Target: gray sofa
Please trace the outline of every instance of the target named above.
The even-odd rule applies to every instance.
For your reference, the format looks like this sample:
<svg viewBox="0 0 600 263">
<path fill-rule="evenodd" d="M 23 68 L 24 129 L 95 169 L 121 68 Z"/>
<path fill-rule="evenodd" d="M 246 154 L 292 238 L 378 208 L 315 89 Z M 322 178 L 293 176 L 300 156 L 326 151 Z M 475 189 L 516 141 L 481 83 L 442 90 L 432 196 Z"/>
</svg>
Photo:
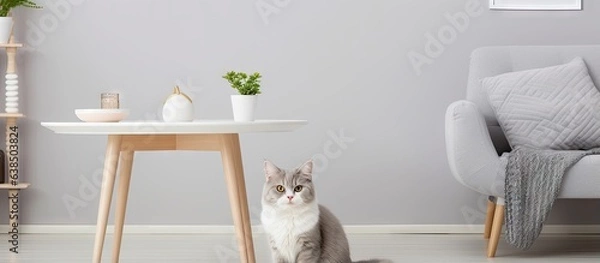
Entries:
<svg viewBox="0 0 600 263">
<path fill-rule="evenodd" d="M 511 150 L 496 119 L 479 80 L 483 78 L 509 72 L 557 65 L 567 63 L 577 56 L 581 56 L 585 61 L 596 87 L 600 87 L 600 45 L 589 46 L 519 46 L 487 47 L 476 49 L 471 56 L 466 99 L 452 103 L 448 108 L 446 114 L 446 147 L 448 160 L 452 174 L 460 183 L 486 196 L 490 196 L 484 236 L 489 239 L 487 253 L 488 257 L 494 257 L 503 223 L 504 217 L 504 172 L 505 158 L 502 154 Z M 568 170 L 564 178 L 563 185 L 559 198 L 600 198 L 600 154 L 585 157 Z"/>
</svg>

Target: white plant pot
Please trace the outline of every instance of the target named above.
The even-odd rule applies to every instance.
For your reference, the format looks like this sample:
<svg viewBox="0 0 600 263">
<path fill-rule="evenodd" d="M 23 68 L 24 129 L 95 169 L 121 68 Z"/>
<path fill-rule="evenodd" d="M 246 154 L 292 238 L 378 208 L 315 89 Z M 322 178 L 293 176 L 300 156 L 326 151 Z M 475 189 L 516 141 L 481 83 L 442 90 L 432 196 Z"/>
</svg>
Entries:
<svg viewBox="0 0 600 263">
<path fill-rule="evenodd" d="M 9 40 L 11 35 L 13 25 L 13 21 L 12 17 L 0 17 L 0 43 L 8 43 Z"/>
<path fill-rule="evenodd" d="M 234 121 L 245 122 L 254 121 L 255 117 L 254 115 L 257 102 L 257 95 L 231 95 L 231 99 L 233 112 Z"/>
</svg>

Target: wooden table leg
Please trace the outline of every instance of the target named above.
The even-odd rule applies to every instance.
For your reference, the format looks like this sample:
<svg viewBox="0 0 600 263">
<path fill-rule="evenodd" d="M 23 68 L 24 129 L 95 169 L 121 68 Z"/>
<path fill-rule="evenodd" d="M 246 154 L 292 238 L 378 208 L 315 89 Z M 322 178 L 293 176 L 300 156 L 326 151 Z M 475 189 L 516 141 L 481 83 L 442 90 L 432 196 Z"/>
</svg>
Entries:
<svg viewBox="0 0 600 263">
<path fill-rule="evenodd" d="M 115 178 L 120 152 L 122 136 L 118 135 L 109 135 L 105 157 L 102 184 L 99 203 L 97 222 L 93 258 L 93 263 L 101 263 L 102 252 L 106 233 L 107 222 L 108 220 L 114 185 Z"/>
<path fill-rule="evenodd" d="M 128 197 L 134 155 L 134 151 L 122 151 L 120 157 L 119 180 L 117 194 L 117 199 L 115 213 L 115 222 L 113 246 L 112 261 L 114 263 L 118 263 L 119 261 L 121 244 Z"/>
<path fill-rule="evenodd" d="M 223 134 L 221 137 L 221 152 L 225 176 L 227 183 L 231 209 L 232 211 L 240 254 L 240 262 L 245 263 L 255 263 L 254 249 L 250 221 L 243 170 L 239 138 L 238 134 Z"/>
<path fill-rule="evenodd" d="M 241 153 L 241 149 L 238 134 L 233 135 L 234 144 L 237 145 L 237 157 L 240 162 L 236 162 L 238 166 L 239 172 L 236 172 L 238 183 L 238 188 L 241 206 L 242 208 L 242 216 L 244 224 L 245 239 L 248 257 L 252 263 L 255 261 L 255 253 L 253 245 L 253 239 L 251 226 L 250 215 L 248 205 L 247 195 L 245 183 L 245 179 L 243 169 Z"/>
</svg>

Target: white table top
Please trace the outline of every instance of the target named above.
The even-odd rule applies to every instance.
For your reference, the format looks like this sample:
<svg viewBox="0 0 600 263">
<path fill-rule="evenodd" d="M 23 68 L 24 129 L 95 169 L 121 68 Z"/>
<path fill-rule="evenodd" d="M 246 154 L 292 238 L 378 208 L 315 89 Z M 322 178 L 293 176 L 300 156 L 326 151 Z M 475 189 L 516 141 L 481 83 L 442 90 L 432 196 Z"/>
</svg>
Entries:
<svg viewBox="0 0 600 263">
<path fill-rule="evenodd" d="M 191 122 L 184 122 L 168 123 L 160 121 L 132 121 L 110 122 L 41 122 L 41 125 L 57 133 L 65 134 L 104 135 L 151 134 L 212 134 L 235 133 L 270 132 L 286 132 L 295 130 L 308 123 L 306 120 L 258 120 L 251 122 L 236 122 L 232 120 L 198 120 Z"/>
</svg>

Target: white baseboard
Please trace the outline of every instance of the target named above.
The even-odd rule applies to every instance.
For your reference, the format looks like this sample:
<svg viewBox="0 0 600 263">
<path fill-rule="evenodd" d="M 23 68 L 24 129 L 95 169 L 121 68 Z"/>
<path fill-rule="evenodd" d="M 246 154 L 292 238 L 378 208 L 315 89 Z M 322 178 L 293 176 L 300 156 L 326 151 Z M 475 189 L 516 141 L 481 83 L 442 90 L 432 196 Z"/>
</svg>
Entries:
<svg viewBox="0 0 600 263">
<path fill-rule="evenodd" d="M 483 232 L 483 225 L 347 225 L 343 227 L 348 234 L 478 234 Z M 126 225 L 124 228 L 124 233 L 133 234 L 231 234 L 235 232 L 233 226 L 221 225 Z M 20 225 L 19 232 L 23 234 L 91 234 L 95 233 L 96 225 Z M 543 231 L 546 234 L 600 234 L 600 225 L 545 225 Z M 253 226 L 252 228 L 254 233 L 263 233 L 262 226 Z M 10 231 L 7 225 L 0 225 L 0 233 L 6 233 Z M 113 233 L 113 226 L 109 226 L 106 233 Z"/>
</svg>

